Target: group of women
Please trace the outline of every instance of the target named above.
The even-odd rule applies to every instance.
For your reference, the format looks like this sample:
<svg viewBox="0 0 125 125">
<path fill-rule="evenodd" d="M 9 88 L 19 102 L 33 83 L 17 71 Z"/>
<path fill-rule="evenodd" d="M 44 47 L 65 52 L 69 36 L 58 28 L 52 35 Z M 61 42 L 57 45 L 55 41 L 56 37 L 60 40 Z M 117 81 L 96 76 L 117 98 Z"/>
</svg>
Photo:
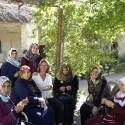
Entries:
<svg viewBox="0 0 125 125">
<path fill-rule="evenodd" d="M 9 52 L 9 55 L 6 61 L 3 65 L 1 70 L 0 85 L 0 111 L 3 110 L 0 113 L 0 124 L 7 125 L 15 125 L 19 124 L 16 122 L 18 122 L 17 118 L 20 117 L 20 112 L 23 110 L 26 114 L 28 117 L 29 121 L 36 124 L 37 125 L 52 125 L 53 121 L 54 118 L 57 125 L 65 125 L 63 124 L 71 125 L 73 124 L 74 108 L 76 103 L 76 99 L 78 87 L 78 81 L 77 77 L 72 71 L 69 65 L 67 64 L 63 64 L 60 71 L 55 78 L 54 83 L 53 85 L 52 82 L 52 78 L 50 74 L 49 75 L 50 66 L 48 61 L 44 59 L 42 59 L 41 55 L 37 52 L 39 51 L 38 47 L 38 44 L 34 43 L 32 43 L 29 49 L 25 55 L 21 58 L 21 62 L 19 63 L 17 59 L 17 51 L 15 48 L 11 48 Z M 67 106 L 65 106 L 64 102 L 58 99 L 54 96 L 56 92 L 61 94 L 65 92 L 73 98 L 73 103 L 67 103 Z M 70 119 L 66 119 L 65 114 L 67 111 L 68 113 L 68 118 Z M 54 94 L 52 94 L 52 90 L 53 92 Z"/>
<path fill-rule="evenodd" d="M 3 65 L 1 70 L 0 83 L 0 124 L 7 125 L 18 125 L 18 119 L 22 110 L 27 114 L 29 121 L 38 125 L 52 125 L 54 118 L 57 125 L 73 125 L 73 120 L 75 105 L 76 105 L 78 85 L 78 79 L 76 75 L 72 71 L 69 65 L 65 63 L 61 66 L 61 70 L 57 74 L 52 85 L 52 78 L 50 74 L 49 75 L 50 66 L 48 61 L 42 58 L 38 51 L 38 44 L 32 43 L 29 49 L 25 55 L 21 59 L 21 64 L 17 60 L 17 50 L 14 48 L 10 48 L 9 55 L 6 61 Z M 111 101 L 109 99 L 110 94 L 106 79 L 103 77 L 101 77 L 101 70 L 97 67 L 93 67 L 90 73 L 90 77 L 88 80 L 88 92 L 89 94 L 88 99 L 80 108 L 80 113 L 81 125 L 123 125 L 125 118 L 125 78 L 119 79 L 119 90 L 114 96 Z M 109 107 L 108 112 L 100 115 L 95 116 L 97 109 L 101 104 Z M 67 102 L 61 101 L 56 94 L 61 95 L 68 95 L 73 101 Z"/>
</svg>

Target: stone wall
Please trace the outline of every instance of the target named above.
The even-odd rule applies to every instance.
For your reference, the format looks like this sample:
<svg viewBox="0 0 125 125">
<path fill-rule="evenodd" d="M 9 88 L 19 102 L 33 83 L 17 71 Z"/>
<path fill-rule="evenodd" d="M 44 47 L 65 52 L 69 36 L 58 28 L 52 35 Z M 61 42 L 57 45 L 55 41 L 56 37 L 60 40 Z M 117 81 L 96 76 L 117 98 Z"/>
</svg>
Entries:
<svg viewBox="0 0 125 125">
<path fill-rule="evenodd" d="M 125 29 L 124 32 L 120 37 L 118 41 L 118 57 L 125 57 Z"/>
<path fill-rule="evenodd" d="M 34 42 L 38 43 L 38 39 L 37 32 L 36 33 L 36 38 L 33 38 L 31 37 L 33 34 L 34 33 L 33 30 L 35 26 L 33 24 L 27 23 L 29 24 L 15 23 L 9 22 L 3 23 L 5 22 L 0 22 L 0 39 L 1 43 L 2 53 L 0 53 L 0 62 L 4 62 L 6 59 L 8 55 L 8 52 L 12 47 L 17 49 L 19 57 L 20 56 L 22 55 L 22 51 L 29 48 L 30 44 L 33 42 Z"/>
<path fill-rule="evenodd" d="M 16 22 L 15 27 L 13 23 L 3 23 L 3 26 L 1 23 L 0 28 L 0 35 L 1 47 L 2 53 L 0 53 L 0 62 L 1 62 L 5 61 L 8 55 L 8 51 L 11 50 L 9 49 L 13 47 L 20 51 L 20 45 L 21 47 L 20 39 L 21 41 L 21 37 L 20 33 L 21 35 L 21 31 L 20 28 L 21 30 L 21 25 L 19 22 L 18 26 Z"/>
</svg>

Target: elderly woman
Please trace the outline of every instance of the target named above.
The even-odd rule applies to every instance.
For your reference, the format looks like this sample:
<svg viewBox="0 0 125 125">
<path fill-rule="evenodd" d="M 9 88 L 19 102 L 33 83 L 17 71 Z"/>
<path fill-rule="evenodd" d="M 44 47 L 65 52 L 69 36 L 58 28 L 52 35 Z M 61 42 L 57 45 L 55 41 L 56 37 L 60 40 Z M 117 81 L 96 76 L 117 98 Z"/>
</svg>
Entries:
<svg viewBox="0 0 125 125">
<path fill-rule="evenodd" d="M 64 110 L 65 115 L 64 122 L 65 123 L 69 125 L 73 124 L 74 108 L 74 106 L 76 102 L 76 98 L 78 87 L 78 80 L 77 76 L 73 73 L 69 65 L 69 64 L 66 63 L 61 66 L 61 71 L 59 73 L 58 72 L 54 81 L 53 89 L 55 96 L 57 92 L 58 93 L 60 93 L 61 94 L 65 92 L 67 94 L 73 97 L 74 99 L 74 103 L 72 102 L 62 103 L 64 104 L 64 108 L 65 112 Z"/>
<path fill-rule="evenodd" d="M 80 111 L 81 121 L 81 125 L 84 125 L 85 121 L 93 115 L 94 115 L 101 102 L 101 99 L 102 97 L 107 98 L 110 96 L 110 92 L 108 87 L 107 82 L 104 78 L 104 76 L 102 79 L 101 74 L 101 72 L 99 68 L 97 67 L 93 67 L 90 74 L 90 78 L 88 80 L 88 93 L 89 91 L 88 101 L 92 103 L 94 105 L 88 105 L 86 102 L 81 106 Z"/>
<path fill-rule="evenodd" d="M 49 73 L 50 66 L 48 61 L 44 59 L 42 59 L 39 64 L 38 69 L 39 72 L 38 75 L 33 75 L 32 78 L 35 82 L 41 91 L 41 95 L 46 101 L 47 102 L 57 111 L 57 124 L 59 125 L 63 125 L 64 115 L 64 107 L 62 103 L 60 101 L 53 97 L 53 96 L 50 91 L 51 90 L 53 86 L 52 83 L 52 79 L 50 74 Z"/>
<path fill-rule="evenodd" d="M 17 50 L 15 48 L 11 48 L 9 52 L 9 55 L 6 61 L 2 66 L 1 72 L 1 76 L 7 76 L 10 80 L 12 83 L 13 84 L 16 80 L 19 75 L 20 65 L 20 64 L 17 59 Z"/>
<path fill-rule="evenodd" d="M 85 125 L 123 125 L 125 121 L 125 77 L 119 80 L 119 86 L 120 90 L 117 92 L 116 93 L 111 101 L 104 98 L 102 99 L 101 103 L 106 106 L 110 108 L 109 109 L 107 113 L 101 115 L 95 116 L 89 119 L 85 122 Z"/>
<path fill-rule="evenodd" d="M 17 104 L 16 107 L 14 105 L 10 98 L 8 96 L 10 93 L 11 83 L 8 77 L 4 76 L 1 76 L 0 79 L 0 124 L 7 125 L 17 125 L 17 117 L 19 116 L 19 112 L 21 112 L 24 108 L 25 104 L 26 106 L 28 102 L 28 99 L 27 98 L 22 100 L 22 101 Z"/>
<path fill-rule="evenodd" d="M 22 66 L 20 70 L 20 78 L 17 79 L 12 90 L 11 95 L 14 102 L 16 104 L 21 100 L 27 97 L 29 99 L 29 103 L 28 104 L 25 108 L 24 111 L 27 115 L 29 119 L 31 122 L 36 124 L 37 125 L 51 125 L 51 109 L 49 109 L 46 105 L 45 101 L 42 97 L 41 99 L 41 93 L 40 91 L 33 80 L 30 79 L 31 73 L 30 69 L 29 67 L 25 65 L 26 66 Z"/>
<path fill-rule="evenodd" d="M 26 65 L 30 67 L 31 71 L 31 73 L 37 72 L 38 65 L 40 61 L 42 58 L 40 54 L 38 53 L 39 49 L 39 47 L 37 43 L 32 43 L 30 46 L 29 51 L 27 51 L 27 52 L 21 59 L 21 66 Z"/>
</svg>

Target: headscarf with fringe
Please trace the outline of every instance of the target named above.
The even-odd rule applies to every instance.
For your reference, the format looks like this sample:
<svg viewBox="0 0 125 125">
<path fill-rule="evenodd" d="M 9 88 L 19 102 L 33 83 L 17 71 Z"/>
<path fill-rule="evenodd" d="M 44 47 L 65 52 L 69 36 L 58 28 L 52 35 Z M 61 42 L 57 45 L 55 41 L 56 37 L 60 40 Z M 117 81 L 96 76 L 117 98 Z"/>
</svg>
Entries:
<svg viewBox="0 0 125 125">
<path fill-rule="evenodd" d="M 39 53 L 35 54 L 32 53 L 32 49 L 34 46 L 38 46 L 38 44 L 36 43 L 32 43 L 30 46 L 29 50 L 27 52 L 23 57 L 27 60 L 29 61 L 33 61 L 33 65 L 32 69 L 35 69 L 37 67 L 38 63 L 36 60 L 37 60 L 38 57 L 39 59 L 40 54 Z"/>
<path fill-rule="evenodd" d="M 61 68 L 60 72 L 58 74 L 57 72 L 56 78 L 61 81 L 61 83 L 71 82 L 75 76 L 75 75 L 70 67 L 70 65 L 66 63 L 62 65 Z M 68 74 L 66 75 L 63 74 L 63 70 L 64 68 L 68 69 Z"/>
</svg>

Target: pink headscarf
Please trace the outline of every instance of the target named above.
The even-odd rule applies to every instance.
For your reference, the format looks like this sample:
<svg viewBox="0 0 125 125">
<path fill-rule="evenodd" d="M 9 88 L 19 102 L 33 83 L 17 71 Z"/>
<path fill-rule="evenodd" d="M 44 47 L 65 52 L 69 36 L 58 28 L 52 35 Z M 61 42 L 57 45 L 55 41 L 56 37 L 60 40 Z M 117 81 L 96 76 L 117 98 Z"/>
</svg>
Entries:
<svg viewBox="0 0 125 125">
<path fill-rule="evenodd" d="M 118 91 L 114 97 L 114 102 L 119 103 L 119 105 L 123 107 L 125 104 L 125 91 L 124 93 L 120 91 L 119 92 Z M 121 81 L 124 85 L 125 87 L 125 77 L 123 77 L 123 78 L 118 81 Z"/>
</svg>

